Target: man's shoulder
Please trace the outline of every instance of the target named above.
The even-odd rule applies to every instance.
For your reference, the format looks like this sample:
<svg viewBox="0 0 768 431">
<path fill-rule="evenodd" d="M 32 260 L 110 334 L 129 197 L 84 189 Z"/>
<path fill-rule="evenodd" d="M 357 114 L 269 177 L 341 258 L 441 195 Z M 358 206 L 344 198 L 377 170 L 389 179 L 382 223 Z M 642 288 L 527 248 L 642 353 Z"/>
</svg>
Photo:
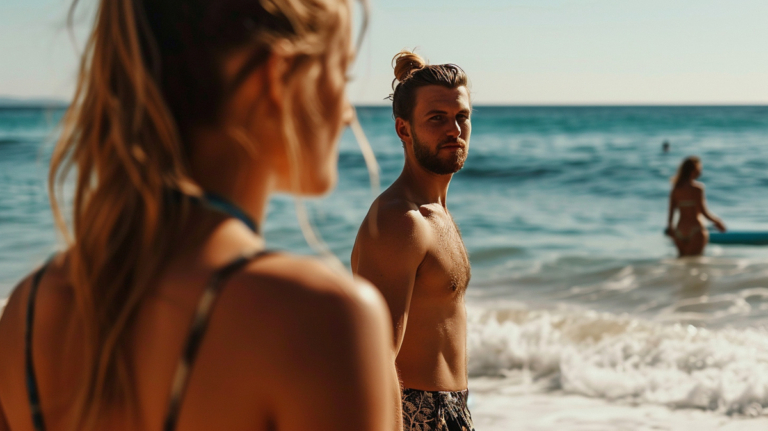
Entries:
<svg viewBox="0 0 768 431">
<path fill-rule="evenodd" d="M 413 257 L 424 253 L 431 237 L 431 227 L 420 212 L 418 205 L 395 193 L 384 192 L 373 202 L 365 220 L 361 225 L 357 235 L 354 253 L 362 253 L 369 256 L 388 256 Z"/>
<path fill-rule="evenodd" d="M 429 226 L 420 211 L 418 205 L 402 197 L 382 194 L 373 204 L 367 218 L 369 223 L 375 222 L 377 229 L 386 232 L 387 236 L 406 237 L 426 233 Z"/>
<path fill-rule="evenodd" d="M 378 216 L 390 219 L 401 219 L 406 218 L 415 220 L 419 219 L 416 217 L 420 215 L 418 206 L 414 203 L 400 196 L 389 196 L 381 195 L 375 202 L 378 207 Z"/>
</svg>

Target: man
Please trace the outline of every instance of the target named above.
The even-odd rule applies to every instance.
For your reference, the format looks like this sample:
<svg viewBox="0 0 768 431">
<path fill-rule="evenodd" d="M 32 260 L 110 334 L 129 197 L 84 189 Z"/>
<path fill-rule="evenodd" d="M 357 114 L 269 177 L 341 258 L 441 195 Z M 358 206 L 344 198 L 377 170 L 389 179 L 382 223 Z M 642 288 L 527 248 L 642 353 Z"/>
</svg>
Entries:
<svg viewBox="0 0 768 431">
<path fill-rule="evenodd" d="M 397 367 L 403 388 L 402 392 L 404 431 L 450 430 L 469 431 L 474 429 L 466 404 L 467 390 L 466 314 L 464 296 L 470 277 L 470 264 L 459 230 L 446 206 L 446 194 L 453 174 L 463 167 L 469 146 L 471 106 L 466 74 L 456 65 L 426 65 L 418 55 L 405 51 L 396 56 L 395 73 L 398 83 L 392 96 L 396 132 L 403 144 L 405 155 L 404 169 L 398 179 L 376 199 L 360 228 L 352 254 L 352 270 L 378 287 L 388 303 L 394 327 L 394 348 Z"/>
</svg>

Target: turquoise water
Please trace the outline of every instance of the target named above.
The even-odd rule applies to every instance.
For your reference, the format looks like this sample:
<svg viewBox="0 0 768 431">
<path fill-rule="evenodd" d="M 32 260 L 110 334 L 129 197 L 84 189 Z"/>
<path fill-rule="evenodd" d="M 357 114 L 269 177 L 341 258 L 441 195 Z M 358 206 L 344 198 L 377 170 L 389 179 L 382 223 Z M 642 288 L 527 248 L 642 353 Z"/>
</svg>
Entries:
<svg viewBox="0 0 768 431">
<path fill-rule="evenodd" d="M 709 246 L 704 258 L 679 260 L 671 243 L 660 233 L 665 225 L 669 181 L 683 157 L 694 154 L 702 157 L 709 207 L 734 230 L 768 230 L 768 107 L 475 107 L 469 157 L 464 169 L 454 177 L 447 203 L 461 229 L 470 254 L 474 274 L 468 293 L 470 312 L 470 369 L 473 376 L 505 375 L 527 369 L 540 379 L 553 379 L 551 387 L 597 397 L 710 409 L 730 414 L 746 414 L 768 406 L 768 247 Z M 50 144 L 60 112 L 0 109 L 0 298 L 7 295 L 14 283 L 56 248 L 56 240 L 44 185 Z M 341 142 L 339 186 L 331 195 L 309 203 L 314 224 L 334 253 L 347 264 L 357 228 L 373 198 L 366 168 L 350 132 Z M 396 178 L 402 167 L 402 148 L 393 131 L 391 112 L 388 108 L 359 108 L 359 117 L 380 163 L 384 187 Z M 271 247 L 311 253 L 300 233 L 290 197 L 276 197 L 270 207 L 265 232 Z M 668 155 L 660 152 L 663 140 L 672 144 Z M 616 387 L 616 379 L 625 379 L 633 384 Z"/>
<path fill-rule="evenodd" d="M 731 229 L 768 231 L 768 107 L 475 107 L 470 152 L 465 168 L 453 178 L 447 203 L 462 231 L 474 265 L 471 298 L 514 298 L 543 304 L 566 301 L 615 312 L 631 312 L 640 300 L 643 315 L 653 315 L 653 302 L 666 303 L 673 298 L 658 298 L 691 280 L 680 276 L 671 243 L 660 233 L 665 224 L 669 180 L 682 158 L 693 153 L 702 157 L 710 209 L 722 217 Z M 0 109 L 0 295 L 6 295 L 12 285 L 56 248 L 56 240 L 45 188 L 47 161 L 61 111 Z M 373 197 L 364 163 L 351 133 L 346 133 L 341 142 L 339 186 L 330 196 L 310 202 L 315 225 L 335 254 L 347 263 L 356 231 Z M 731 284 L 735 276 L 743 284 L 766 285 L 760 268 L 752 276 L 746 275 L 767 256 L 768 247 L 708 247 L 712 263 L 693 262 L 688 265 L 703 265 L 709 294 L 722 283 Z M 396 178 L 402 166 L 402 148 L 392 129 L 391 111 L 387 108 L 359 108 L 359 116 L 381 166 L 383 187 Z M 278 196 L 270 207 L 265 233 L 273 247 L 310 253 L 296 222 L 292 199 Z M 613 299 L 605 298 L 596 284 L 609 281 L 635 287 Z M 666 140 L 672 145 L 669 154 L 661 153 L 661 143 Z M 745 315 L 726 320 L 728 324 L 741 324 Z M 757 310 L 747 320 L 767 317 Z M 722 320 L 698 322 L 712 326 Z"/>
</svg>

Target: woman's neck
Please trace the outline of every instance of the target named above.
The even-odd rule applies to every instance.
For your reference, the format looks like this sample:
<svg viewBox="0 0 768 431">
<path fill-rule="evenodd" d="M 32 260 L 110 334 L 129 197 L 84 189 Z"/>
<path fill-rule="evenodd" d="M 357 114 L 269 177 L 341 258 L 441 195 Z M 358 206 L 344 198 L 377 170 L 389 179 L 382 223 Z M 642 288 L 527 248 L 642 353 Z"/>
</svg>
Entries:
<svg viewBox="0 0 768 431">
<path fill-rule="evenodd" d="M 229 201 L 238 207 L 259 226 L 263 224 L 269 199 L 274 187 L 274 175 L 269 163 L 262 157 L 255 157 L 244 148 L 242 143 L 232 142 L 220 133 L 212 132 L 202 132 L 197 135 L 190 160 L 191 176 L 204 191 L 218 195 Z"/>
</svg>

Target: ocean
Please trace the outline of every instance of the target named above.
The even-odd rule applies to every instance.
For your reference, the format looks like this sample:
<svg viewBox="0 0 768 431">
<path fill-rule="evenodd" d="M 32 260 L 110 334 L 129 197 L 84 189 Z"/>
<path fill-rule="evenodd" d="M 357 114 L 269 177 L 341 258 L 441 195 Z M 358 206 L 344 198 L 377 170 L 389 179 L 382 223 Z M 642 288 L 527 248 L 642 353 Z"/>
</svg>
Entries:
<svg viewBox="0 0 768 431">
<path fill-rule="evenodd" d="M 672 243 L 661 233 L 665 226 L 670 179 L 684 156 L 700 155 L 709 208 L 733 230 L 768 230 L 768 107 L 479 107 L 475 107 L 469 155 L 464 169 L 454 176 L 448 195 L 448 206 L 460 228 L 470 255 L 473 276 L 468 290 L 470 401 L 479 430 L 754 429 L 768 429 L 768 247 L 709 245 L 704 257 L 678 259 Z M 0 108 L 0 298 L 5 297 L 17 281 L 52 253 L 61 242 L 53 227 L 45 185 L 48 159 L 61 110 Z M 333 253 L 347 265 L 356 231 L 374 197 L 364 161 L 350 132 L 341 139 L 338 187 L 328 196 L 308 202 L 313 224 Z M 379 161 L 383 188 L 401 172 L 403 157 L 389 108 L 360 106 L 357 113 Z M 271 203 L 264 232 L 272 248 L 311 253 L 300 231 L 291 197 L 277 196 Z M 660 149 L 665 140 L 671 145 L 668 154 Z"/>
</svg>

